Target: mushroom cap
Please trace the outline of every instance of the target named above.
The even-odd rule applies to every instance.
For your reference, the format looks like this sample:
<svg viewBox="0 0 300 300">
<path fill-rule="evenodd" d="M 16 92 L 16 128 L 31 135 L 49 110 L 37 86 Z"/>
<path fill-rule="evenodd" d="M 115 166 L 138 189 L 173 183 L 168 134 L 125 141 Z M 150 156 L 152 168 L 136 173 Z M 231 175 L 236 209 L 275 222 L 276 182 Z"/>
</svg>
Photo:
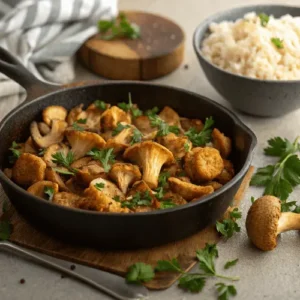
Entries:
<svg viewBox="0 0 300 300">
<path fill-rule="evenodd" d="M 134 165 L 127 163 L 115 163 L 111 168 L 109 174 L 109 175 L 118 185 L 121 191 L 125 194 L 127 193 L 128 186 L 137 181 L 141 179 L 141 173 L 139 169 L 136 165 Z"/>
<path fill-rule="evenodd" d="M 76 208 L 77 207 L 78 207 L 79 200 L 82 199 L 81 197 L 75 194 L 67 192 L 58 192 L 60 193 L 55 193 L 53 198 L 52 202 L 63 206 Z"/>
<path fill-rule="evenodd" d="M 159 117 L 169 125 L 173 126 L 177 126 L 181 128 L 180 119 L 180 118 L 177 112 L 170 107 L 169 106 L 165 106 L 159 114 Z"/>
<path fill-rule="evenodd" d="M 79 119 L 80 113 L 82 116 L 83 111 L 82 109 L 84 105 L 82 104 L 79 105 L 71 109 L 67 117 L 67 121 L 68 125 L 71 125 Z"/>
<path fill-rule="evenodd" d="M 62 143 L 58 143 L 60 144 L 54 144 L 48 147 L 45 152 L 43 158 L 45 162 L 48 167 L 55 167 L 58 165 L 52 161 L 53 159 L 52 155 L 58 152 L 60 152 L 66 156 L 69 151 L 68 147 L 64 144 Z"/>
<path fill-rule="evenodd" d="M 255 246 L 262 250 L 266 251 L 271 250 L 275 248 L 277 244 L 276 238 L 277 236 L 278 222 L 281 215 L 281 205 L 280 201 L 277 197 L 266 195 L 255 201 L 248 211 L 246 222 L 246 227 L 248 236 Z"/>
<path fill-rule="evenodd" d="M 185 200 L 190 201 L 194 199 L 197 199 L 214 192 L 214 189 L 210 186 L 199 186 L 191 183 L 185 182 L 179 179 L 174 177 L 170 177 L 168 180 L 170 189 L 175 193 L 178 194 L 184 198 Z"/>
<path fill-rule="evenodd" d="M 67 111 L 64 107 L 60 106 L 58 106 L 52 105 L 54 106 L 49 106 L 44 109 L 42 114 L 43 116 L 43 120 L 47 125 L 51 126 L 52 122 L 54 119 L 59 120 L 65 121 L 65 120 L 67 116 Z"/>
<path fill-rule="evenodd" d="M 112 106 L 112 107 L 103 112 L 100 122 L 101 122 L 101 128 L 105 129 L 104 130 L 104 131 L 111 130 L 115 128 L 119 122 L 125 122 L 131 124 L 131 119 L 130 115 L 118 107 L 116 106 Z"/>
<path fill-rule="evenodd" d="M 96 148 L 100 149 L 104 147 L 106 143 L 104 139 L 99 135 L 95 133 L 86 131 L 79 131 L 71 129 L 70 129 L 66 131 L 65 135 L 67 138 L 72 148 L 71 151 L 73 152 L 75 159 L 77 159 L 81 158 L 86 155 L 86 153 L 90 151 L 91 149 Z"/>
<path fill-rule="evenodd" d="M 232 148 L 231 138 L 227 137 L 221 132 L 216 128 L 214 128 L 212 132 L 212 136 L 213 142 L 214 147 L 220 151 L 221 155 L 223 158 L 227 158 L 230 155 Z"/>
<path fill-rule="evenodd" d="M 169 164 L 174 162 L 174 157 L 171 151 L 159 144 L 155 142 L 149 141 L 138 143 L 126 149 L 124 153 L 124 158 L 134 162 L 138 164 L 142 168 L 143 174 L 143 180 L 148 184 L 150 188 L 155 188 L 158 184 L 158 178 L 161 168 L 165 164 Z"/>
<path fill-rule="evenodd" d="M 47 199 L 47 198 L 44 192 L 45 187 L 52 187 L 54 191 L 54 194 L 58 192 L 59 188 L 58 184 L 50 181 L 39 181 L 30 186 L 27 190 L 30 193 L 38 197 L 45 199 Z"/>
<path fill-rule="evenodd" d="M 31 137 L 29 137 L 25 143 L 24 146 L 24 153 L 26 153 L 37 154 L 37 150 L 35 146 Z"/>
<path fill-rule="evenodd" d="M 157 130 L 151 126 L 151 123 L 149 118 L 150 117 L 142 115 L 144 116 L 140 116 L 134 119 L 133 122 L 137 129 L 145 135 L 148 135 L 154 132 L 155 132 L 154 138 L 156 136 L 156 132 Z"/>
</svg>

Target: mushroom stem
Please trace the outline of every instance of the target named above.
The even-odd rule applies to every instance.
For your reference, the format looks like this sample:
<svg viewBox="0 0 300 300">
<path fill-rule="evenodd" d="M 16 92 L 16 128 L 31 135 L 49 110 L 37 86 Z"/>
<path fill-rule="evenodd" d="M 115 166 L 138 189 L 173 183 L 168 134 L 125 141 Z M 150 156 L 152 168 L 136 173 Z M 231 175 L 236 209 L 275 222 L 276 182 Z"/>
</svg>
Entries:
<svg viewBox="0 0 300 300">
<path fill-rule="evenodd" d="M 286 231 L 293 230 L 300 230 L 300 214 L 298 214 L 290 212 L 284 212 L 283 214 L 282 212 L 278 222 L 277 234 L 279 234 Z"/>
</svg>

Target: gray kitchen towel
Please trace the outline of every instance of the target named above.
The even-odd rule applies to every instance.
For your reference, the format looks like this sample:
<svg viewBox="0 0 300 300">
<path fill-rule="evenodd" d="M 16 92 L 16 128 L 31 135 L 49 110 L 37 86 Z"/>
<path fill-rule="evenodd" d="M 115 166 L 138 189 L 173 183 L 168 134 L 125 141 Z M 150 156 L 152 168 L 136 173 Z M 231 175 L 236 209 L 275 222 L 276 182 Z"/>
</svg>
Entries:
<svg viewBox="0 0 300 300">
<path fill-rule="evenodd" d="M 97 32 L 97 21 L 100 19 L 109 19 L 116 16 L 118 0 L 0 0 L 0 45 L 19 58 L 22 63 L 33 73 L 39 78 L 45 81 L 61 84 L 69 82 L 75 77 L 74 65 L 74 54 L 85 40 Z M 17 84 L 2 74 L 0 68 L 0 97 L 15 94 L 21 92 L 22 88 Z"/>
</svg>

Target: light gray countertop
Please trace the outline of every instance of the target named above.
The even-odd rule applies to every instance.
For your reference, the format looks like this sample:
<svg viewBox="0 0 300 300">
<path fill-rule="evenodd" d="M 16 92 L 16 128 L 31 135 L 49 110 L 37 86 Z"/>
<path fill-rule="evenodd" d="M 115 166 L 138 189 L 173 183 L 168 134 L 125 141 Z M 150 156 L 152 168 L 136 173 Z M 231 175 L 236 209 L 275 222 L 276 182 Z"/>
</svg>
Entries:
<svg viewBox="0 0 300 300">
<path fill-rule="evenodd" d="M 262 191 L 258 189 L 250 188 L 242 201 L 241 209 L 243 213 L 243 218 L 241 222 L 242 231 L 226 242 L 222 242 L 218 244 L 220 256 L 217 263 L 221 270 L 225 262 L 232 259 L 239 258 L 238 264 L 226 273 L 240 276 L 240 281 L 235 283 L 239 294 L 234 299 L 252 300 L 257 299 L 300 299 L 300 263 L 299 259 L 300 239 L 298 232 L 289 232 L 284 234 L 279 238 L 278 247 L 272 252 L 260 252 L 249 243 L 245 230 L 245 217 L 249 208 L 251 196 L 259 196 Z M 183 65 L 176 71 L 170 75 L 156 81 L 164 84 L 178 86 L 204 95 L 226 106 L 230 107 L 207 82 L 199 66 L 192 48 L 192 35 L 194 29 L 200 21 L 217 11 L 240 5 L 252 4 L 262 2 L 254 0 L 147 0 L 121 0 L 120 7 L 124 9 L 135 9 L 146 10 L 168 16 L 179 23 L 184 29 L 186 33 L 186 52 L 184 64 L 188 64 L 189 68 L 184 70 Z M 44 268 L 10 254 L 0 251 L 0 300 L 28 299 L 37 300 L 59 299 L 70 300 L 89 299 L 111 299 L 84 284 L 68 278 L 61 279 L 61 274 Z M 300 119 L 300 109 L 288 115 L 274 119 L 255 118 L 239 114 L 240 118 L 255 132 L 258 138 L 258 144 L 253 162 L 253 166 L 261 166 L 272 160 L 263 156 L 262 151 L 268 138 L 276 135 L 292 139 L 299 135 Z M 208 280 L 206 287 L 202 293 L 193 295 L 182 291 L 175 286 L 163 291 L 150 293 L 151 299 L 155 300 L 164 299 L 182 300 L 205 299 L 217 299 L 214 286 L 215 280 Z M 17 96 L 0 99 L 0 119 L 22 100 Z M 77 79 L 97 78 L 78 65 L 77 70 Z M 290 199 L 299 199 L 300 191 L 298 188 Z M 284 1 L 284 4 L 298 5 L 299 0 Z M 283 1 L 271 0 L 264 0 L 265 3 L 279 3 Z M 0 203 L 5 197 L 0 186 Z M 20 278 L 25 278 L 26 282 L 23 286 L 19 283 Z"/>
</svg>

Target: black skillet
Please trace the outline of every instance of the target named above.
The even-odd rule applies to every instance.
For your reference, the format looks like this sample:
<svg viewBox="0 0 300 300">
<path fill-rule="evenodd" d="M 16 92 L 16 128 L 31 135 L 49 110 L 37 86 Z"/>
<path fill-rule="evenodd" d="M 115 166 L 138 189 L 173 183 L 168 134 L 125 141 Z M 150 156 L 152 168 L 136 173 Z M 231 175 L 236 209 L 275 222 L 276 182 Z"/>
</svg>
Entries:
<svg viewBox="0 0 300 300">
<path fill-rule="evenodd" d="M 8 149 L 13 141 L 24 141 L 29 135 L 29 126 L 32 121 L 40 119 L 42 110 L 49 105 L 61 105 L 69 109 L 83 102 L 86 106 L 96 99 L 100 99 L 113 104 L 126 100 L 130 91 L 133 101 L 143 110 L 157 106 L 161 108 L 168 105 L 175 109 L 183 117 L 204 119 L 209 116 L 213 116 L 216 126 L 233 139 L 234 150 L 230 158 L 233 162 L 236 170 L 235 177 L 216 192 L 198 201 L 171 209 L 159 210 L 153 212 L 129 214 L 103 213 L 81 210 L 63 207 L 41 199 L 30 194 L 10 180 L 0 171 L 0 180 L 7 195 L 16 209 L 31 223 L 50 234 L 67 241 L 104 248 L 124 249 L 155 246 L 184 238 L 214 223 L 225 211 L 230 204 L 241 182 L 249 167 L 256 141 L 254 133 L 248 128 L 231 112 L 217 103 L 197 94 L 177 88 L 141 82 L 108 82 L 95 85 L 66 89 L 42 83 L 26 70 L 17 60 L 4 50 L 0 48 L 0 71 L 22 85 L 28 92 L 27 100 L 21 105 L 8 114 L 0 124 L 0 169 L 8 166 Z"/>
</svg>

